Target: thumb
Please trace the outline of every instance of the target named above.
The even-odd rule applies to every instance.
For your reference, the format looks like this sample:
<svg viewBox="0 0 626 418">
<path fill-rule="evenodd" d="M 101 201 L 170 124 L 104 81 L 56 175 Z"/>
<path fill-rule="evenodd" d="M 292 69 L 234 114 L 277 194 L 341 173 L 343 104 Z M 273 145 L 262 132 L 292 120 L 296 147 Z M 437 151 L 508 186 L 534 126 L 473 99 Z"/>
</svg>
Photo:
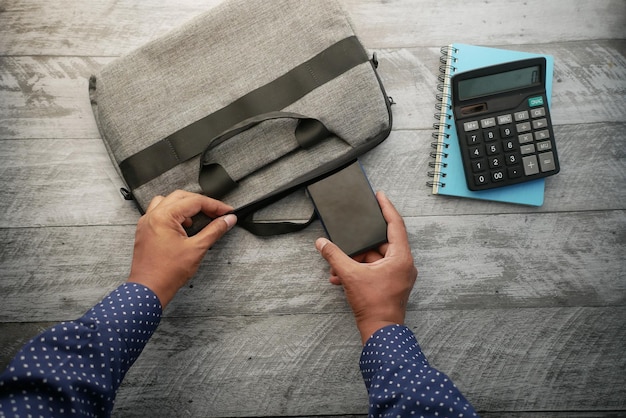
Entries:
<svg viewBox="0 0 626 418">
<path fill-rule="evenodd" d="M 203 243 L 206 247 L 208 249 L 236 224 L 238 218 L 233 214 L 230 214 L 216 218 L 212 221 L 197 234 L 192 238 Z"/>
<path fill-rule="evenodd" d="M 352 264 L 356 262 L 347 255 L 336 245 L 327 239 L 323 238 L 319 238 L 315 243 L 316 249 L 328 263 L 335 272 L 337 276 L 343 276 L 345 272 L 349 269 Z"/>
</svg>

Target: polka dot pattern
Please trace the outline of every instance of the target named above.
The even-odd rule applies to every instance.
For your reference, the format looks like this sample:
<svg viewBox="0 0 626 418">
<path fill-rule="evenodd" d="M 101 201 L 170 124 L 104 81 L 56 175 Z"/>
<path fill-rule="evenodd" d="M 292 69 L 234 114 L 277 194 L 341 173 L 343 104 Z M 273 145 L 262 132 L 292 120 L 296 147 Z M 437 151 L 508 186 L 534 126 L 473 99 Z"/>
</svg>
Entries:
<svg viewBox="0 0 626 418">
<path fill-rule="evenodd" d="M 115 394 L 127 371 L 132 365 L 159 324 L 162 312 L 159 300 L 150 289 L 135 283 L 124 283 L 78 320 L 58 324 L 34 338 L 21 349 L 0 377 L 0 416 L 24 417 L 73 416 L 109 416 L 113 408 Z"/>
<path fill-rule="evenodd" d="M 414 335 L 406 326 L 392 325 L 379 330 L 370 337 L 363 349 L 360 361 L 361 372 L 369 395 L 369 417 L 476 417 L 477 415 L 473 408 L 447 376 L 429 365 Z"/>
</svg>

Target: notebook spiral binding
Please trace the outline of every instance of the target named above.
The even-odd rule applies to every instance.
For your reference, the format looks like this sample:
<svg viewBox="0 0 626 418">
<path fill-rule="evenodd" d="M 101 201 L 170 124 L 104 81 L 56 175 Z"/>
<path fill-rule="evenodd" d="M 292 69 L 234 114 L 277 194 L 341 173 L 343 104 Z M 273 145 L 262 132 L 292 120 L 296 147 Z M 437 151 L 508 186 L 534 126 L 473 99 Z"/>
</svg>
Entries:
<svg viewBox="0 0 626 418">
<path fill-rule="evenodd" d="M 429 154 L 435 160 L 430 162 L 429 167 L 433 169 L 428 172 L 428 176 L 433 179 L 426 182 L 427 186 L 433 188 L 433 194 L 440 187 L 445 187 L 445 180 L 446 174 L 444 169 L 447 167 L 447 159 L 448 155 L 446 150 L 449 146 L 448 140 L 450 136 L 447 132 L 451 127 L 453 117 L 451 104 L 450 79 L 456 70 L 455 63 L 457 59 L 455 55 L 459 50 L 451 45 L 442 47 L 441 51 L 437 90 L 434 118 L 438 121 L 432 125 L 435 130 L 431 135 L 435 141 L 431 143 L 431 147 L 436 149 Z"/>
</svg>

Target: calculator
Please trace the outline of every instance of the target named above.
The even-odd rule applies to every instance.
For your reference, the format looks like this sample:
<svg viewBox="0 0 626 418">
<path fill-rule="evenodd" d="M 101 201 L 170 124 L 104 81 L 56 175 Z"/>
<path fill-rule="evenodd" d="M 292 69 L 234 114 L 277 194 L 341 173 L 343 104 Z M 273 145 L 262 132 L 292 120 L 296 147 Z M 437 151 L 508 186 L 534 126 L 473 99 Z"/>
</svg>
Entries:
<svg viewBox="0 0 626 418">
<path fill-rule="evenodd" d="M 539 57 L 490 66 L 456 74 L 451 78 L 452 104 L 465 175 L 468 187 L 472 191 L 491 189 L 546 177 L 558 173 L 560 169 L 545 87 L 546 59 Z"/>
</svg>

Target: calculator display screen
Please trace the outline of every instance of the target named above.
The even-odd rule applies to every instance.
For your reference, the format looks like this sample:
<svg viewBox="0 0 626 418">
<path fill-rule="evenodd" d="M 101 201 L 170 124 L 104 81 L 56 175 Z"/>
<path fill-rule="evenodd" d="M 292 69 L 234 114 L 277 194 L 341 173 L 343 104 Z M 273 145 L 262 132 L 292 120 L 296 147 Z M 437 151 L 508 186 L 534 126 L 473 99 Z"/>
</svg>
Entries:
<svg viewBox="0 0 626 418">
<path fill-rule="evenodd" d="M 540 66 L 532 66 L 525 68 L 502 72 L 485 76 L 462 80 L 458 81 L 458 94 L 459 100 L 464 100 L 522 88 L 529 87 L 541 84 L 540 73 Z"/>
</svg>

